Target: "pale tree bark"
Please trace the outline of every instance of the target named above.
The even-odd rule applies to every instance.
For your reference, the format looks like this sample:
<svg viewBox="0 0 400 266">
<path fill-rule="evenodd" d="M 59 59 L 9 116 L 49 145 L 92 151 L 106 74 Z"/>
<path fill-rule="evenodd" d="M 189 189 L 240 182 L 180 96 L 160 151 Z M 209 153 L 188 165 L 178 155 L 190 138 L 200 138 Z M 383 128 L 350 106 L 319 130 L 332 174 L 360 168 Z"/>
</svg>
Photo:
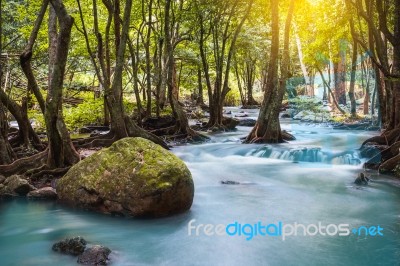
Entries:
<svg viewBox="0 0 400 266">
<path fill-rule="evenodd" d="M 298 33 L 297 26 L 294 22 L 293 25 L 295 37 L 297 48 L 300 65 L 303 76 L 304 77 L 306 92 L 307 95 L 314 96 L 314 89 L 315 88 L 311 87 L 311 81 L 310 76 L 307 70 L 307 68 L 304 62 L 304 58 L 302 45 L 300 37 Z"/>
</svg>

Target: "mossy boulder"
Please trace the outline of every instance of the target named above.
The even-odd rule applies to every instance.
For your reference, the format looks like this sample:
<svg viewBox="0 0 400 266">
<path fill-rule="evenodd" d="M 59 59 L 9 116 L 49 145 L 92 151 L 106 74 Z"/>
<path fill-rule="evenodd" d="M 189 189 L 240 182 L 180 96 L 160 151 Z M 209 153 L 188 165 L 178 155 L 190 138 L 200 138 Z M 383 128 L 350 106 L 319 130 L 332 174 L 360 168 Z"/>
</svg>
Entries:
<svg viewBox="0 0 400 266">
<path fill-rule="evenodd" d="M 191 208 L 194 194 L 194 185 L 190 172 L 182 160 L 160 146 L 142 138 L 125 138 L 114 143 L 111 147 L 103 149 L 78 163 L 69 170 L 67 174 L 57 182 L 57 193 L 60 201 L 73 206 L 110 214 L 138 217 L 161 217 L 183 212 Z"/>
</svg>

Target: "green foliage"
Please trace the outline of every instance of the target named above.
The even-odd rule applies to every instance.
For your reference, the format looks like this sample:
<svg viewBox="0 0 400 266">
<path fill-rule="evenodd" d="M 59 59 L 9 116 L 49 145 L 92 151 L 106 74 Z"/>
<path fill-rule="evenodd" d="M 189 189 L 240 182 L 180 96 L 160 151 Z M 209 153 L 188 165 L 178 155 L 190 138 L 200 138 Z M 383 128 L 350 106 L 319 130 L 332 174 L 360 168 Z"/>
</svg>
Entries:
<svg viewBox="0 0 400 266">
<path fill-rule="evenodd" d="M 237 106 L 241 104 L 240 95 L 239 91 L 237 90 L 232 90 L 226 95 L 225 102 L 225 106 Z"/>
<path fill-rule="evenodd" d="M 296 97 L 288 100 L 289 107 L 297 110 L 298 111 L 311 111 L 315 113 L 317 113 L 322 112 L 321 108 L 323 103 L 319 100 L 315 98 L 300 96 L 302 97 Z"/>
<path fill-rule="evenodd" d="M 79 128 L 89 124 L 100 125 L 104 118 L 104 108 L 103 101 L 100 97 L 96 99 L 86 99 L 83 103 L 78 105 L 74 107 L 66 108 L 64 110 L 64 119 L 67 126 L 69 130 L 75 130 Z"/>
<path fill-rule="evenodd" d="M 44 117 L 40 110 L 32 109 L 33 110 L 28 110 L 28 116 L 32 123 L 34 128 L 38 131 L 42 131 L 41 132 L 45 131 L 46 127 L 45 120 L 44 122 Z"/>
</svg>

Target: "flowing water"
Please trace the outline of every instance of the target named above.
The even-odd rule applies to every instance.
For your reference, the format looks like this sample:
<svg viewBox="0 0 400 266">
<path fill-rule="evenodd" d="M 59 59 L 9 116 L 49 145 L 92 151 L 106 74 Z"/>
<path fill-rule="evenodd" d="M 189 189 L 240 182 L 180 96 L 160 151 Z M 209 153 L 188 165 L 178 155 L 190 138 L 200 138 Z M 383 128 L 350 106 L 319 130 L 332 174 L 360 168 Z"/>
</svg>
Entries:
<svg viewBox="0 0 400 266">
<path fill-rule="evenodd" d="M 400 189 L 397 180 L 373 174 L 370 186 L 360 187 L 353 185 L 354 178 L 362 169 L 363 160 L 359 156 L 357 150 L 361 143 L 374 133 L 359 131 L 340 131 L 321 126 L 305 125 L 283 122 L 283 128 L 295 134 L 297 140 L 288 144 L 272 145 L 240 145 L 240 138 L 246 135 L 250 128 L 239 127 L 238 131 L 211 136 L 212 143 L 177 147 L 172 150 L 186 162 L 192 173 L 195 185 L 195 198 L 190 212 L 172 217 L 154 220 L 142 220 L 124 219 L 67 209 L 54 203 L 30 202 L 23 200 L 0 203 L 0 265 L 74 265 L 77 258 L 52 252 L 51 244 L 65 237 L 81 235 L 92 244 L 104 244 L 112 249 L 112 265 L 400 265 Z M 383 236 L 368 236 L 364 233 L 345 236 L 289 236 L 284 240 L 278 236 L 255 236 L 250 240 L 246 240 L 246 236 L 213 235 L 208 237 L 201 229 L 197 237 L 194 230 L 188 236 L 188 223 L 194 219 L 193 225 L 208 224 L 256 223 L 260 221 L 265 224 L 281 222 L 285 224 L 301 223 L 306 224 L 349 224 L 351 229 L 361 226 L 381 226 Z M 220 182 L 229 180 L 242 183 L 238 185 L 224 185 Z"/>
</svg>

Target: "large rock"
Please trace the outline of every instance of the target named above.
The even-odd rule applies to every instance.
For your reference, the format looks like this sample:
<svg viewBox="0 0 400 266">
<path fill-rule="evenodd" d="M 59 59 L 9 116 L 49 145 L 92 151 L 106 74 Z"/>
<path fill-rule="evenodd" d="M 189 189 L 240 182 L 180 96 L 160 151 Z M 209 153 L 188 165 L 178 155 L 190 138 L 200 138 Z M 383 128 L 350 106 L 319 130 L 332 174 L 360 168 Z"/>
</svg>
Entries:
<svg viewBox="0 0 400 266">
<path fill-rule="evenodd" d="M 50 187 L 45 187 L 35 190 L 32 191 L 27 194 L 27 197 L 31 199 L 39 199 L 52 200 L 57 199 L 57 194 L 54 188 Z"/>
<path fill-rule="evenodd" d="M 94 246 L 87 248 L 82 254 L 78 256 L 78 260 L 76 261 L 80 264 L 89 265 L 107 265 L 108 261 L 109 261 L 108 257 L 111 252 L 112 251 L 108 248 L 100 245 L 94 245 Z"/>
<path fill-rule="evenodd" d="M 0 188 L 0 197 L 7 196 L 24 196 L 36 188 L 31 185 L 30 185 L 28 181 L 22 176 L 16 175 L 14 175 L 9 177 L 3 182 L 3 186 L 1 187 Z"/>
<path fill-rule="evenodd" d="M 57 182 L 57 191 L 60 201 L 76 207 L 93 210 L 105 213 L 138 217 L 160 217 L 183 212 L 191 208 L 194 194 L 194 186 L 190 171 L 183 162 L 173 154 L 160 146 L 142 138 L 126 138 L 116 142 L 109 148 L 104 149 L 90 156 L 72 167 L 66 175 Z"/>
</svg>

